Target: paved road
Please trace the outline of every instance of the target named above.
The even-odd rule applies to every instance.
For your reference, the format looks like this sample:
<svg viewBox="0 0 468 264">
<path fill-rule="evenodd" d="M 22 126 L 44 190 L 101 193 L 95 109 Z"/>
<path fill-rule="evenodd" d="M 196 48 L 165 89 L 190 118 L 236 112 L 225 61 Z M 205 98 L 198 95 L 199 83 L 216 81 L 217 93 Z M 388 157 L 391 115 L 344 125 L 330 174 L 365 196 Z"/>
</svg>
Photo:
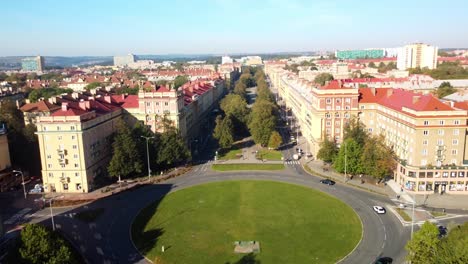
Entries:
<svg viewBox="0 0 468 264">
<path fill-rule="evenodd" d="M 171 179 L 163 184 L 151 185 L 100 200 L 86 206 L 74 209 L 58 215 L 55 219 L 58 226 L 83 254 L 89 263 L 146 263 L 145 259 L 140 255 L 131 242 L 129 229 L 134 218 L 141 209 L 170 192 L 209 182 L 240 179 L 271 180 L 296 184 L 320 190 L 330 194 L 344 201 L 354 208 L 361 218 L 364 228 L 362 241 L 354 252 L 341 263 L 370 263 L 379 256 L 389 256 L 397 260 L 402 259 L 404 254 L 403 247 L 409 235 L 408 228 L 402 227 L 395 216 L 390 213 L 382 216 L 375 214 L 370 207 L 375 204 L 384 205 L 391 202 L 385 197 L 358 190 L 342 185 L 328 186 L 319 183 L 319 178 L 307 174 L 303 171 L 298 172 L 291 167 L 281 172 L 235 172 L 221 173 L 205 170 L 207 164 L 199 164 L 191 173 Z M 106 208 L 105 213 L 98 218 L 97 222 L 89 224 L 74 219 L 69 215 L 82 210 L 93 209 L 95 208 Z"/>
</svg>

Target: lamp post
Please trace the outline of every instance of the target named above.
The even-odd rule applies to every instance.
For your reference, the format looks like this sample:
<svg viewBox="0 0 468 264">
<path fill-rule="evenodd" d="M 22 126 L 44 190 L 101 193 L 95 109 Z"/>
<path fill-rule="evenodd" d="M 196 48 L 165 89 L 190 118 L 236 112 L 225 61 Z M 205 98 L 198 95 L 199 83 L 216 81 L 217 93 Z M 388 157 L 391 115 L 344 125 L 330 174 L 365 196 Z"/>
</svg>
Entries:
<svg viewBox="0 0 468 264">
<path fill-rule="evenodd" d="M 148 181 L 150 182 L 151 171 L 150 167 L 149 150 L 149 146 L 148 144 L 150 139 L 154 138 L 154 136 L 152 137 L 141 136 L 141 137 L 146 139 L 147 156 L 148 173 Z"/>
<path fill-rule="evenodd" d="M 24 193 L 24 197 L 25 199 L 27 198 L 27 194 L 25 186 L 24 177 L 23 172 L 19 170 L 13 170 L 13 173 L 17 173 L 21 174 L 23 189 Z"/>
<path fill-rule="evenodd" d="M 415 205 L 416 202 L 415 195 L 413 192 L 413 200 L 412 215 L 411 233 L 411 240 L 413 236 L 414 226 L 414 221 Z"/>
<path fill-rule="evenodd" d="M 64 197 L 65 196 L 60 196 L 58 197 L 54 197 L 49 199 L 50 214 L 52 223 L 52 228 L 54 232 L 55 230 L 54 215 L 53 213 L 52 204 L 53 199 L 59 199 Z"/>
<path fill-rule="evenodd" d="M 343 143 L 344 143 L 345 151 L 345 162 L 344 160 L 345 164 L 344 170 L 345 174 L 344 175 L 345 179 L 344 180 L 346 184 L 347 176 L 347 148 L 345 140 Z"/>
</svg>

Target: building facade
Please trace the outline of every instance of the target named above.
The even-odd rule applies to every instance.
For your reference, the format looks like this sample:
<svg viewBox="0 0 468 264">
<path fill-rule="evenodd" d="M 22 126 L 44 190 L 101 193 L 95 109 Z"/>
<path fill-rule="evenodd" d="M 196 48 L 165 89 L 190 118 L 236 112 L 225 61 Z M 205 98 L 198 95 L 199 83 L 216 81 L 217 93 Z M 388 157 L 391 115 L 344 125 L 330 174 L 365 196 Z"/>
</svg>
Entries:
<svg viewBox="0 0 468 264">
<path fill-rule="evenodd" d="M 9 153 L 9 149 L 6 129 L 3 125 L 1 128 L 0 126 L 0 172 L 6 169 L 11 167 L 11 162 Z"/>
<path fill-rule="evenodd" d="M 119 56 L 114 56 L 114 66 L 118 66 L 122 67 L 126 66 L 130 64 L 134 64 L 135 62 L 135 55 L 131 54 L 127 54 L 129 55 Z"/>
<path fill-rule="evenodd" d="M 438 47 L 432 46 L 427 44 L 419 43 L 415 43 L 399 48 L 398 52 L 397 61 L 397 68 L 400 70 L 405 70 L 411 68 L 420 68 L 437 69 Z"/>
<path fill-rule="evenodd" d="M 336 58 L 345 60 L 352 59 L 358 59 L 377 58 L 381 58 L 385 57 L 385 51 L 382 49 L 366 49 L 364 50 L 339 50 L 335 52 L 335 54 Z"/>
<path fill-rule="evenodd" d="M 468 194 L 468 104 L 449 102 L 442 102 L 430 94 L 423 94 L 401 89 L 385 88 L 359 88 L 344 82 L 334 81 L 322 87 L 316 87 L 311 83 L 300 79 L 294 74 L 279 68 L 270 68 L 267 73 L 287 109 L 291 111 L 303 137 L 307 141 L 309 150 L 313 155 L 317 154 L 321 143 L 325 136 L 332 138 L 340 145 L 343 135 L 343 127 L 351 116 L 356 116 L 365 125 L 369 133 L 376 135 L 384 135 L 387 145 L 392 147 L 398 157 L 398 166 L 393 175 L 396 182 L 410 192 L 425 194 L 445 192 L 455 194 Z"/>
<path fill-rule="evenodd" d="M 27 71 L 42 72 L 44 69 L 44 58 L 41 56 L 37 56 L 35 57 L 31 57 L 22 59 L 21 61 L 22 69 L 23 71 Z"/>
</svg>

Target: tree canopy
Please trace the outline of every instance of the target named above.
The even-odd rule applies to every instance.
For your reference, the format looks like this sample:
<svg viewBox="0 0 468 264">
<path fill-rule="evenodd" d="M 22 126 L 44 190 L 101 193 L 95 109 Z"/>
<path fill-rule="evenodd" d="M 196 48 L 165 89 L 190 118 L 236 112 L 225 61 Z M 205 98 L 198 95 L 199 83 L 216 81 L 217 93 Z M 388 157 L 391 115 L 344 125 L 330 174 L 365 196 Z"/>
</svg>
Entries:
<svg viewBox="0 0 468 264">
<path fill-rule="evenodd" d="M 179 165 L 189 159 L 190 159 L 191 155 L 185 143 L 180 135 L 176 129 L 169 129 L 161 134 L 160 146 L 159 146 L 157 154 L 157 162 L 164 168 L 172 167 Z"/>
<path fill-rule="evenodd" d="M 335 141 L 330 139 L 329 139 L 326 135 L 324 139 L 320 144 L 320 148 L 317 154 L 317 158 L 318 158 L 326 162 L 333 162 L 335 159 L 338 153 L 338 149 L 337 145 Z"/>
<path fill-rule="evenodd" d="M 73 91 L 72 89 L 60 88 L 38 88 L 40 89 L 35 89 L 30 92 L 28 96 L 28 99 L 32 102 L 36 102 L 41 98 L 47 99 L 51 97 L 65 93 L 72 93 Z"/>
<path fill-rule="evenodd" d="M 273 131 L 270 136 L 269 142 L 268 143 L 268 147 L 271 148 L 275 149 L 279 148 L 279 147 L 282 143 L 282 138 L 278 131 Z"/>
<path fill-rule="evenodd" d="M 435 92 L 435 93 L 438 98 L 442 98 L 449 95 L 454 93 L 458 91 L 452 86 L 450 82 L 446 81 L 445 81 L 443 82 L 442 82 Z"/>
<path fill-rule="evenodd" d="M 249 126 L 250 132 L 255 142 L 256 143 L 265 146 L 268 144 L 271 134 L 275 130 L 276 124 L 276 106 L 272 102 L 265 100 L 257 100 L 252 108 L 251 120 Z"/>
<path fill-rule="evenodd" d="M 177 76 L 174 80 L 174 88 L 177 89 L 186 83 L 190 81 L 189 77 L 186 75 L 181 75 Z"/>
<path fill-rule="evenodd" d="M 427 264 L 436 263 L 435 260 L 437 256 L 437 251 L 440 241 L 438 237 L 439 231 L 437 227 L 433 224 L 429 222 L 425 222 L 421 227 L 419 231 L 415 232 L 412 239 L 408 242 L 406 246 L 406 250 L 408 251 L 407 260 L 414 264 Z"/>
<path fill-rule="evenodd" d="M 322 86 L 326 84 L 326 82 L 330 81 L 334 79 L 332 74 L 326 73 L 323 73 L 319 74 L 315 77 L 314 82 L 321 85 Z"/>
<path fill-rule="evenodd" d="M 231 148 L 231 147 L 234 142 L 234 127 L 231 115 L 228 115 L 223 118 L 220 117 L 222 116 L 217 116 L 216 121 L 216 126 L 214 130 L 214 138 L 218 140 L 219 146 L 224 149 L 228 149 Z"/>
</svg>

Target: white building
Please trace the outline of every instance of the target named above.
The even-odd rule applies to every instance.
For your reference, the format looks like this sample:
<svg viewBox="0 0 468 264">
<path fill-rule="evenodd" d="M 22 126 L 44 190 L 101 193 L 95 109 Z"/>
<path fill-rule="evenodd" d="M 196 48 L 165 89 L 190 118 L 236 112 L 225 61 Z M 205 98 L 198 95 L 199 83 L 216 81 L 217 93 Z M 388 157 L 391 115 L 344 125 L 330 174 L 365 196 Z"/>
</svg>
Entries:
<svg viewBox="0 0 468 264">
<path fill-rule="evenodd" d="M 432 46 L 427 44 L 419 43 L 415 43 L 399 48 L 398 52 L 397 61 L 397 68 L 400 70 L 405 70 L 411 68 L 418 68 L 416 67 L 424 68 L 433 69 L 437 68 L 437 59 L 438 47 Z"/>
<path fill-rule="evenodd" d="M 222 63 L 220 64 L 231 64 L 233 63 L 233 59 L 231 57 L 227 56 L 222 56 Z"/>
<path fill-rule="evenodd" d="M 135 63 L 135 55 L 131 54 L 127 54 L 129 55 L 119 56 L 114 56 L 114 66 L 126 66 L 132 63 Z"/>
</svg>

